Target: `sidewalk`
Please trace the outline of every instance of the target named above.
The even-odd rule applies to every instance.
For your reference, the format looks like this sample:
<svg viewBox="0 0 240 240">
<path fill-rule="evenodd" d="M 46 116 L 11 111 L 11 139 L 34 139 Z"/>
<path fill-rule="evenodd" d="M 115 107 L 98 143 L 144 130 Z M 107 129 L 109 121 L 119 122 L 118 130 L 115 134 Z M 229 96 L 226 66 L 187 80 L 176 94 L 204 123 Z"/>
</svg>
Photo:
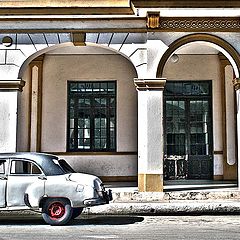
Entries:
<svg viewBox="0 0 240 240">
<path fill-rule="evenodd" d="M 92 207 L 84 209 L 83 214 L 90 215 L 161 215 L 194 214 L 240 214 L 240 192 L 235 183 L 220 183 L 216 185 L 214 184 L 186 185 L 182 184 L 178 185 L 171 184 L 166 186 L 163 192 L 156 193 L 148 192 L 139 192 L 137 187 L 131 183 L 112 183 L 108 184 L 105 184 L 107 189 L 112 189 L 113 197 L 113 201 L 106 205 Z M 18 211 L 12 212 L 0 211 L 2 216 L 36 215 L 36 213 L 29 211 Z"/>
<path fill-rule="evenodd" d="M 137 186 L 125 185 L 120 183 L 118 185 L 114 184 L 106 184 L 106 187 L 112 188 L 113 196 L 113 201 L 108 205 L 86 208 L 84 211 L 85 214 L 122 215 L 151 215 L 158 214 L 156 215 L 177 214 L 240 214 L 240 192 L 238 189 L 236 184 L 232 183 L 225 183 L 201 185 L 169 185 L 165 187 L 164 192 L 157 193 L 145 192 L 138 192 Z"/>
</svg>

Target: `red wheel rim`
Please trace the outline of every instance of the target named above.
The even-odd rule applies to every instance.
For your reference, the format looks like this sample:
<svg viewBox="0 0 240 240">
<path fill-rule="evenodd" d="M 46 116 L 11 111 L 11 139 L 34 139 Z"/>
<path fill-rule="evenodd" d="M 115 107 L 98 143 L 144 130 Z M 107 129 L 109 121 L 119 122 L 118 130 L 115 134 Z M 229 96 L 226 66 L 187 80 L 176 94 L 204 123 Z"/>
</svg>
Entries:
<svg viewBox="0 0 240 240">
<path fill-rule="evenodd" d="M 61 218 L 65 213 L 65 208 L 63 204 L 59 202 L 54 202 L 56 203 L 53 203 L 49 206 L 48 211 L 50 217 L 56 219 Z"/>
</svg>

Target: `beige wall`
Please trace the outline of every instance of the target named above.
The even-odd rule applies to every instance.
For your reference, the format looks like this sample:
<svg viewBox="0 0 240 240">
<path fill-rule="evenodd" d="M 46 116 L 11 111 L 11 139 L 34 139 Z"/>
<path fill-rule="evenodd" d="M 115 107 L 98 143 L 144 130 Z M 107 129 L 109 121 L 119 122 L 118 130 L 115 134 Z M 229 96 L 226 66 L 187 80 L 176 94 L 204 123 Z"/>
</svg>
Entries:
<svg viewBox="0 0 240 240">
<path fill-rule="evenodd" d="M 62 153 L 66 152 L 67 120 L 67 81 L 102 81 L 117 80 L 117 152 L 125 152 L 121 155 L 106 155 L 96 156 L 76 155 L 73 157 L 63 155 L 77 170 L 84 170 L 84 172 L 93 173 L 102 176 L 137 176 L 137 154 L 133 156 L 133 152 L 137 153 L 137 93 L 133 81 L 134 77 L 137 77 L 133 65 L 124 57 L 108 50 L 105 55 L 103 48 L 99 54 L 94 46 L 91 53 L 91 47 L 82 47 L 84 54 L 77 47 L 74 53 L 75 47 L 69 47 L 67 52 L 66 48 L 62 51 L 58 50 L 45 55 L 43 65 L 43 85 L 42 108 L 42 139 L 41 152 L 55 152 Z M 18 150 L 27 150 L 27 139 L 28 125 L 27 121 L 28 112 L 29 78 L 28 69 L 24 76 L 26 83 L 24 90 L 21 97 L 21 102 L 19 110 L 19 119 Z"/>
<path fill-rule="evenodd" d="M 213 122 L 213 135 L 214 151 L 221 152 L 223 151 L 222 130 L 222 126 L 223 122 L 222 117 L 222 85 L 220 71 L 220 63 L 218 55 L 178 55 L 180 60 L 176 63 L 171 62 L 171 60 L 168 61 L 164 69 L 163 77 L 165 77 L 169 80 L 192 80 L 190 81 L 199 80 L 212 80 L 212 90 Z M 223 157 L 219 154 L 214 156 L 214 175 L 223 175 Z"/>
</svg>

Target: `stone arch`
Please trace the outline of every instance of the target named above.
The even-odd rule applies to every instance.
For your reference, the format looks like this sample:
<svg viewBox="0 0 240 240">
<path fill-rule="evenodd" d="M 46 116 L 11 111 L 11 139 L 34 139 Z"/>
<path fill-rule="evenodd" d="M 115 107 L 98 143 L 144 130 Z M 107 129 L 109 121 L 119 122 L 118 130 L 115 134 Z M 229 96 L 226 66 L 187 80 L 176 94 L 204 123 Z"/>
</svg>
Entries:
<svg viewBox="0 0 240 240">
<path fill-rule="evenodd" d="M 21 79 L 23 74 L 27 67 L 31 62 L 32 61 L 38 57 L 50 51 L 66 47 L 74 46 L 75 45 L 71 42 L 67 42 L 65 43 L 57 44 L 53 46 L 45 48 L 41 50 L 36 52 L 27 58 L 23 63 L 19 70 L 18 75 L 18 79 Z M 135 65 L 128 56 L 121 52 L 109 47 L 98 44 L 92 43 L 86 43 L 86 45 L 85 46 L 101 48 L 107 51 L 110 51 L 116 54 L 118 54 L 120 55 L 129 61 L 135 70 L 136 74 L 137 77 L 138 73 Z"/>
<path fill-rule="evenodd" d="M 175 51 L 179 49 L 181 47 L 189 43 L 196 42 L 204 42 L 209 43 L 215 48 L 222 52 L 228 59 L 233 67 L 236 78 L 239 78 L 240 66 L 240 58 L 239 54 L 232 45 L 231 45 L 226 41 L 222 39 L 219 37 L 213 35 L 202 33 L 198 34 L 191 34 L 178 39 L 169 45 L 169 47 L 163 55 L 159 63 L 157 71 L 157 77 L 162 77 L 164 67 L 169 58 L 173 55 Z"/>
<path fill-rule="evenodd" d="M 32 61 L 38 57 L 50 51 L 54 50 L 58 48 L 61 48 L 69 46 L 73 46 L 73 43 L 69 42 L 65 43 L 63 43 L 54 45 L 50 47 L 47 47 L 38 51 L 37 51 L 31 55 L 27 58 L 25 60 L 19 69 L 18 76 L 19 79 L 21 79 L 23 74 L 27 67 L 31 62 Z"/>
</svg>

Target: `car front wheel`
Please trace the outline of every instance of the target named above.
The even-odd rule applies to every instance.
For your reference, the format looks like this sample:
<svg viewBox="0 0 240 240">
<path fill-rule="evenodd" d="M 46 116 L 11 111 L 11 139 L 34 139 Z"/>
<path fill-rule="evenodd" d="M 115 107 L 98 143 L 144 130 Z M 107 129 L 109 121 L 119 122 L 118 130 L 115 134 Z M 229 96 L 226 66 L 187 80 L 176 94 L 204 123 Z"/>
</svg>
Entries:
<svg viewBox="0 0 240 240">
<path fill-rule="evenodd" d="M 68 223 L 72 218 L 72 213 L 73 211 L 69 201 L 70 200 L 58 198 L 49 198 L 44 202 L 42 210 L 42 216 L 45 222 L 51 225 L 63 225 Z"/>
</svg>

